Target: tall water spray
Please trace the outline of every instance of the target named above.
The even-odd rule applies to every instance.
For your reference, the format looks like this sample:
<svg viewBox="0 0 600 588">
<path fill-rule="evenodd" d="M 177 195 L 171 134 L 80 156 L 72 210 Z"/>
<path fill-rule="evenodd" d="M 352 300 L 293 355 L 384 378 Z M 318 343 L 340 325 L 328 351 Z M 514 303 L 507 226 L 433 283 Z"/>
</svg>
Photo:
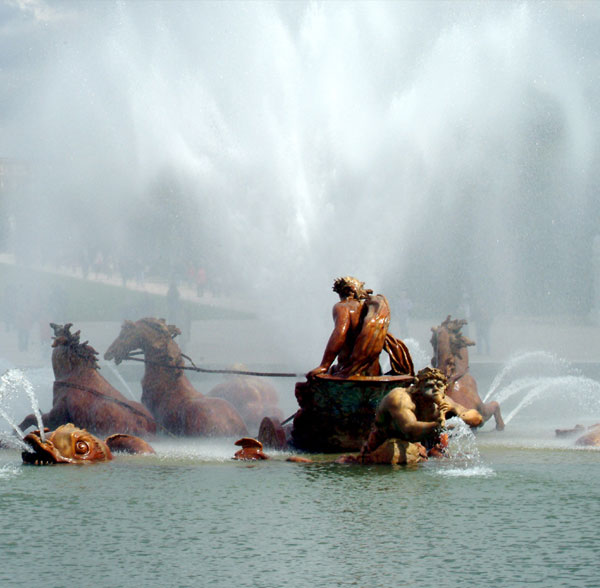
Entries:
<svg viewBox="0 0 600 588">
<path fill-rule="evenodd" d="M 407 288 L 419 312 L 454 309 L 465 287 L 474 299 L 497 310 L 585 312 L 590 302 L 589 256 L 596 227 L 592 193 L 598 167 L 597 34 L 597 8 L 587 2 L 585 15 L 574 3 L 353 2 L 349 3 L 38 2 L 3 5 L 1 15 L 8 24 L 0 36 L 4 67 L 12 83 L 2 96 L 0 152 L 28 163 L 31 173 L 28 189 L 5 204 L 15 252 L 55 262 L 102 251 L 164 272 L 184 272 L 187 264 L 204 265 L 211 289 L 240 296 L 251 310 L 269 310 L 269 316 L 287 335 L 290 316 L 319 315 L 312 321 L 296 321 L 297 356 L 323 341 L 332 278 L 355 273 L 392 299 L 399 288 Z"/>
</svg>

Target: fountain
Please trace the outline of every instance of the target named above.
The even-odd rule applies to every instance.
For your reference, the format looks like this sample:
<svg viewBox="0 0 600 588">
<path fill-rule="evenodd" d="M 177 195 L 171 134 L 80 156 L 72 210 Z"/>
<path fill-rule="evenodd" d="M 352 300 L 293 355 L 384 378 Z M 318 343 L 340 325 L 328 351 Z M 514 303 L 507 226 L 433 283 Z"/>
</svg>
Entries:
<svg viewBox="0 0 600 588">
<path fill-rule="evenodd" d="M 531 377 L 534 375 L 542 376 L 543 375 L 560 376 L 568 373 L 572 369 L 567 361 L 551 353 L 544 351 L 536 351 L 530 352 L 520 353 L 509 358 L 496 375 L 488 391 L 483 398 L 484 402 L 494 396 L 506 380 L 516 379 L 520 371 Z"/>
<path fill-rule="evenodd" d="M 127 382 L 123 377 L 119 371 L 112 363 L 102 359 L 99 362 L 102 367 L 107 367 L 116 378 L 123 389 L 127 392 L 127 396 L 132 400 L 137 402 L 139 399 L 135 397 L 135 396 L 131 388 Z"/>
<path fill-rule="evenodd" d="M 328 307 L 324 292 L 332 274 L 360 274 L 379 291 L 394 292 L 407 287 L 418 311 L 438 316 L 440 307 L 457 306 L 465 288 L 473 301 L 494 305 L 494 313 L 588 311 L 591 276 L 578 268 L 588 267 L 593 235 L 588 196 L 594 171 L 595 119 L 588 65 L 573 50 L 565 51 L 553 26 L 572 26 L 577 17 L 562 6 L 544 7 L 526 3 L 489 6 L 416 4 L 294 5 L 266 3 L 240 9 L 195 6 L 104 2 L 88 9 L 60 4 L 47 10 L 44 33 L 55 49 L 50 54 L 33 48 L 36 75 L 16 79 L 11 117 L 3 129 L 0 152 L 27 163 L 29 182 L 20 194 L 9 192 L 3 215 L 10 217 L 11 249 L 22 257 L 56 264 L 79 263 L 73 254 L 92 259 L 99 252 L 122 263 L 135 252 L 135 262 L 184 275 L 187 262 L 205 266 L 209 291 L 236 295 L 255 311 L 269 311 L 268 326 L 278 338 L 288 333 L 287 317 Z M 281 350 L 282 359 L 312 363 L 311 351 L 325 337 L 316 318 L 309 324 L 296 324 L 295 348 Z M 41 21 L 31 18 L 20 42 L 34 38 Z M 346 247 L 350 235 L 380 235 L 382 239 L 362 239 L 359 247 Z M 453 230 L 433 230 L 429 219 L 435 216 Z M 339 58 L 354 63 L 352 74 L 337 66 Z M 52 229 L 62 224 L 73 228 L 68 234 Z"/>
<path fill-rule="evenodd" d="M 598 9 L 594 2 L 129 2 L 36 2 L 0 4 L 0 43 L 3 83 L 0 89 L 0 269 L 19 269 L 2 282 L 22 309 L 45 313 L 44 322 L 78 322 L 86 308 L 97 312 L 82 328 L 103 353 L 109 340 L 96 338 L 104 320 L 138 319 L 148 313 L 124 314 L 96 291 L 84 297 L 74 281 L 66 297 L 50 296 L 58 270 L 83 276 L 98 259 L 131 285 L 136 277 L 187 280 L 187 264 L 206 270 L 205 300 L 226 303 L 258 317 L 253 321 L 210 321 L 195 324 L 191 347 L 210 350 L 214 364 L 276 364 L 301 374 L 316 366 L 329 330 L 331 276 L 354 274 L 388 295 L 394 316 L 394 293 L 405 289 L 412 302 L 411 337 L 457 309 L 467 299 L 493 313 L 492 331 L 518 321 L 524 336 L 510 340 L 511 350 L 527 346 L 565 356 L 559 345 L 574 332 L 574 359 L 599 361 L 598 338 L 584 321 L 598 303 L 590 258 L 597 229 L 598 120 Z M 524 433 L 534 419 L 553 433 L 554 422 L 576 407 L 577 396 L 595 396 L 595 384 L 574 373 L 560 372 L 554 389 L 540 379 L 549 374 L 502 375 L 486 400 L 502 399 L 509 422 L 503 434 L 483 428 L 473 438 L 483 460 L 484 475 L 437 475 L 447 468 L 438 461 L 416 470 L 312 464 L 282 464 L 273 459 L 249 465 L 230 460 L 231 449 L 200 442 L 163 440 L 166 451 L 141 465 L 135 458 L 103 467 L 24 469 L 14 452 L 0 451 L 2 585 L 29 586 L 34 562 L 36 582 L 55 586 L 67 572 L 72 585 L 160 585 L 201 583 L 244 587 L 302 582 L 312 586 L 418 584 L 587 586 L 597 584 L 598 526 L 593 515 L 600 474 L 598 451 L 575 451 Z M 75 554 L 59 571 L 55 558 L 40 557 L 39 545 L 54 545 L 60 536 L 60 553 Z M 18 350 L 13 326 L 0 353 L 20 367 L 27 356 Z M 32 266 L 43 270 L 20 289 Z M 390 568 L 390 553 L 398 553 L 403 565 Z"/>
<path fill-rule="evenodd" d="M 505 408 L 506 415 L 505 420 L 506 424 L 521 421 L 521 426 L 531 419 L 532 412 L 536 413 L 536 427 L 542 424 L 549 430 L 555 425 L 560 428 L 574 421 L 590 425 L 596 423 L 600 414 L 600 383 L 579 373 L 569 362 L 546 352 L 529 352 L 512 357 L 497 374 L 485 396 L 486 400 L 495 400 Z"/>
<path fill-rule="evenodd" d="M 15 419 L 6 412 L 3 407 L 11 398 L 22 390 L 29 399 L 40 431 L 40 438 L 45 441 L 44 428 L 38 402 L 31 384 L 20 370 L 7 370 L 0 378 L 0 416 L 8 423 L 21 439 L 26 436 L 16 423 Z"/>
<path fill-rule="evenodd" d="M 476 436 L 471 429 L 460 418 L 454 417 L 447 421 L 448 428 L 448 445 L 445 451 L 446 460 L 441 461 L 437 469 L 436 474 L 448 477 L 492 476 L 496 474 L 485 461 L 482 457 L 477 444 Z"/>
</svg>

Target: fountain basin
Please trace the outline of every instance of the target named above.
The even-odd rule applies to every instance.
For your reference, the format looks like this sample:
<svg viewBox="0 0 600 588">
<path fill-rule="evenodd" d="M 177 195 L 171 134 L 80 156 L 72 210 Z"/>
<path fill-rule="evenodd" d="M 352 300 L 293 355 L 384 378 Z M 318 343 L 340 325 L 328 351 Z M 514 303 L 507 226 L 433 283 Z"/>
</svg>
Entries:
<svg viewBox="0 0 600 588">
<path fill-rule="evenodd" d="M 368 435 L 375 416 L 377 406 L 382 398 L 395 387 L 408 387 L 415 379 L 411 376 L 395 376 L 361 377 L 346 379 L 326 374 L 322 374 L 303 382 L 297 382 L 295 390 L 296 397 L 300 409 L 295 415 L 291 432 L 290 444 L 299 450 L 322 453 L 333 453 L 360 450 Z"/>
</svg>

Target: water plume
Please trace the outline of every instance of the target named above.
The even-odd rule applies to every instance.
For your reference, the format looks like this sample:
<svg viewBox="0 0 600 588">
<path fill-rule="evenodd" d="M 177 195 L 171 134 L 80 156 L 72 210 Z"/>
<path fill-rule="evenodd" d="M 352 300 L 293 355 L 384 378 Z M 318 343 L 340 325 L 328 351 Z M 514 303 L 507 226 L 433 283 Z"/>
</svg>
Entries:
<svg viewBox="0 0 600 588">
<path fill-rule="evenodd" d="M 529 406 L 534 405 L 539 412 L 549 417 L 548 422 L 556 421 L 557 417 L 563 419 L 583 420 L 587 421 L 591 418 L 597 420 L 597 416 L 600 412 L 600 382 L 581 376 L 565 376 L 560 377 L 528 379 L 517 382 L 513 385 L 508 387 L 504 394 L 499 396 L 501 402 L 506 400 L 514 394 L 519 393 L 519 402 L 504 418 L 506 424 L 510 423 L 516 416 L 524 412 Z"/>
<path fill-rule="evenodd" d="M 458 416 L 447 420 L 448 446 L 445 452 L 445 458 L 439 461 L 441 466 L 438 472 L 442 475 L 450 477 L 475 476 L 486 476 L 494 475 L 494 471 L 483 463 L 479 450 L 476 437 L 471 428 L 467 425 Z"/>
<path fill-rule="evenodd" d="M 189 439 L 168 440 L 162 439 L 153 442 L 153 447 L 158 455 L 159 459 L 172 460 L 177 460 L 195 463 L 231 463 L 233 455 L 238 448 L 234 444 L 235 439 Z"/>
<path fill-rule="evenodd" d="M 30 452 L 32 451 L 32 448 L 22 440 L 22 438 L 15 437 L 14 435 L 8 433 L 4 433 L 0 432 L 0 444 L 3 444 L 9 447 L 12 447 Z M 0 409 L 1 414 L 2 409 Z"/>
<path fill-rule="evenodd" d="M 100 362 L 102 366 L 107 366 L 110 371 L 112 372 L 122 385 L 126 391 L 131 400 L 138 402 L 140 400 L 135 397 L 131 388 L 119 371 L 113 364 L 112 362 L 109 362 L 102 359 Z"/>
<path fill-rule="evenodd" d="M 509 358 L 498 373 L 494 378 L 490 387 L 482 402 L 486 402 L 494 396 L 498 394 L 498 390 L 505 386 L 505 381 L 509 381 L 518 377 L 520 373 L 524 373 L 531 378 L 533 372 L 537 372 L 540 376 L 557 375 L 557 376 L 572 372 L 572 367 L 566 360 L 546 351 L 534 351 L 528 352 L 518 353 Z M 503 399 L 502 394 L 495 398 L 500 403 Z"/>
<path fill-rule="evenodd" d="M 188 262 L 206 267 L 210 290 L 242 300 L 245 307 L 267 316 L 275 339 L 289 334 L 290 316 L 319 318 L 296 321 L 292 348 L 281 351 L 300 361 L 326 337 L 331 282 L 337 275 L 356 274 L 385 295 L 406 287 L 422 314 L 457 305 L 464 287 L 496 312 L 587 312 L 590 304 L 590 251 L 597 228 L 592 200 L 597 179 L 598 126 L 595 18 L 599 15 L 588 2 L 585 17 L 571 3 L 253 2 L 58 2 L 33 12 L 30 3 L 11 3 L 3 8 L 7 24 L 0 37 L 3 67 L 10 81 L 2 91 L 7 106 L 0 121 L 0 153 L 27 162 L 31 183 L 4 203 L 11 250 L 21 259 L 61 264 L 89 262 L 97 252 L 163 275 L 184 275 Z"/>
<path fill-rule="evenodd" d="M 9 369 L 0 377 L 0 403 L 6 402 L 13 396 L 21 391 L 25 392 L 29 399 L 37 421 L 41 439 L 45 442 L 45 436 L 42 418 L 36 395 L 30 382 L 20 370 L 16 369 Z M 0 407 L 0 414 L 11 426 L 21 438 L 24 438 L 24 434 L 12 418 Z"/>
<path fill-rule="evenodd" d="M 0 409 L 0 416 L 5 419 L 8 423 L 14 430 L 19 436 L 22 440 L 25 436 L 25 435 L 21 429 L 18 426 L 12 417 L 8 414 L 1 408 Z"/>
<path fill-rule="evenodd" d="M 518 354 L 509 359 L 495 377 L 483 401 L 495 400 L 501 405 L 504 416 L 505 425 L 515 421 L 529 422 L 530 427 L 538 427 L 544 421 L 550 429 L 552 423 L 559 428 L 567 428 L 577 423 L 593 424 L 596 415 L 600 414 L 600 383 L 593 379 L 583 375 L 566 360 L 548 352 L 538 351 Z"/>
</svg>

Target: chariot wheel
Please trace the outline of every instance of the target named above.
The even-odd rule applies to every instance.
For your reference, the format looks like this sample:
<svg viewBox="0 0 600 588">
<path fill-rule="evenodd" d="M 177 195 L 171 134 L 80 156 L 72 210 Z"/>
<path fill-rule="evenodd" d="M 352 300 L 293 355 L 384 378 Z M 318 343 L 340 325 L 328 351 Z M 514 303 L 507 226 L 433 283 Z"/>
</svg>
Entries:
<svg viewBox="0 0 600 588">
<path fill-rule="evenodd" d="M 258 435 L 258 440 L 262 443 L 264 448 L 279 450 L 283 450 L 287 448 L 287 441 L 285 431 L 279 420 L 274 417 L 264 417 L 260 425 Z"/>
</svg>

